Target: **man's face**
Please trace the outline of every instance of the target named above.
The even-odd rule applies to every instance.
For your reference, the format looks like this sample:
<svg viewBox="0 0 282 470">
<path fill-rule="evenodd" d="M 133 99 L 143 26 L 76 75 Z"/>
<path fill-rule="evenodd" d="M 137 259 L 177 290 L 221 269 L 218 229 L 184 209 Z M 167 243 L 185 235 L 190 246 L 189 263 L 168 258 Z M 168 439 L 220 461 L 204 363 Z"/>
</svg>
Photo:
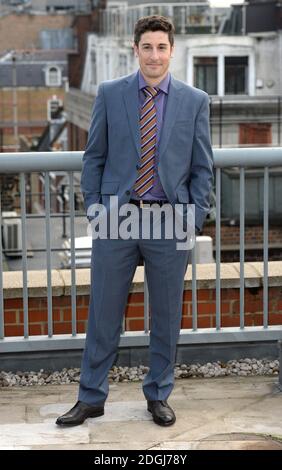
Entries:
<svg viewBox="0 0 282 470">
<path fill-rule="evenodd" d="M 169 67 L 171 55 L 174 48 L 170 44 L 167 33 L 162 31 L 155 31 L 153 32 L 149 31 L 142 34 L 138 46 L 134 45 L 135 56 L 138 56 L 139 60 L 140 69 L 145 79 L 156 81 L 161 81 L 167 73 Z"/>
</svg>

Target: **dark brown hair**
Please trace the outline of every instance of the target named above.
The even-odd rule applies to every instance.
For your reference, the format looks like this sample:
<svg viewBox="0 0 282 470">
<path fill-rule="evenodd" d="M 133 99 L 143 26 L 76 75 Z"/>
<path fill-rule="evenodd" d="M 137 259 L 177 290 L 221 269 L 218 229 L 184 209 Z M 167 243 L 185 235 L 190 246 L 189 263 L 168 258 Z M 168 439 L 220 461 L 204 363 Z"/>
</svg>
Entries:
<svg viewBox="0 0 282 470">
<path fill-rule="evenodd" d="M 152 16 L 143 17 L 138 20 L 135 25 L 134 32 L 134 42 L 137 47 L 138 45 L 142 34 L 149 31 L 162 31 L 167 33 L 169 41 L 172 47 L 174 43 L 174 30 L 175 32 L 174 26 L 170 19 L 163 16 L 155 15 L 150 15 Z"/>
</svg>

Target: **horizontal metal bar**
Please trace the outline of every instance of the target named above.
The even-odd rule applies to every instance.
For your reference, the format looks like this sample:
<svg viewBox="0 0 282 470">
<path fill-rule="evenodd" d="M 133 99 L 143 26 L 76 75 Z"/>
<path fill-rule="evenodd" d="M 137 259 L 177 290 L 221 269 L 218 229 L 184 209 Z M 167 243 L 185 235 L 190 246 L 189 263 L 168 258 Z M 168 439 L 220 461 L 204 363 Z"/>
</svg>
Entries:
<svg viewBox="0 0 282 470">
<path fill-rule="evenodd" d="M 212 104 L 218 104 L 221 102 L 225 104 L 256 104 L 254 103 L 262 104 L 260 103 L 268 104 L 272 102 L 276 104 L 280 97 L 280 95 L 272 95 L 266 98 L 265 96 L 245 96 L 241 95 L 240 97 L 240 101 L 235 99 L 231 96 L 227 95 L 223 97 L 210 97 Z M 72 88 L 71 91 L 73 90 Z"/>
<path fill-rule="evenodd" d="M 53 171 L 80 171 L 82 167 L 82 163 L 83 151 L 69 151 L 65 152 L 40 152 L 0 153 L 0 173 L 38 172 Z M 267 147 L 249 148 L 245 147 L 243 148 L 227 148 L 213 149 L 215 167 L 255 167 L 257 168 L 266 166 L 271 167 L 278 166 L 282 166 L 282 147 Z"/>
<path fill-rule="evenodd" d="M 82 166 L 82 161 L 83 151 L 68 151 L 66 152 L 39 152 L 41 153 L 33 152 L 9 153 L 0 153 L 0 173 L 38 172 L 59 171 L 80 171 Z"/>
<path fill-rule="evenodd" d="M 26 250 L 27 253 L 39 253 L 43 252 L 46 253 L 46 247 L 44 248 L 31 248 Z M 8 255 L 10 253 L 22 255 L 22 250 L 16 249 L 18 250 L 10 249 L 3 249 L 3 253 Z M 52 246 L 52 252 L 69 252 L 72 250 L 69 248 L 63 248 L 65 247 L 58 248 L 53 248 Z M 91 252 L 91 246 L 88 250 L 88 248 L 76 248 L 75 251 L 86 251 L 90 250 Z"/>
<path fill-rule="evenodd" d="M 66 219 L 70 218 L 70 212 L 66 212 L 62 213 L 63 212 L 57 213 L 50 213 L 50 219 L 55 218 L 66 218 Z M 45 213 L 43 214 L 33 214 L 27 213 L 26 215 L 26 219 L 44 219 L 44 221 L 46 217 Z M 2 220 L 15 220 L 22 219 L 22 215 L 18 214 L 20 215 L 10 216 L 2 216 Z M 80 213 L 75 212 L 77 213 L 74 214 L 76 219 L 77 217 L 81 217 L 85 218 L 86 217 L 85 213 L 80 212 Z"/>
<path fill-rule="evenodd" d="M 178 344 L 210 344 L 215 343 L 219 344 L 228 342 L 237 343 L 256 341 L 277 341 L 281 339 L 282 331 L 282 326 L 269 326 L 267 330 L 262 327 L 245 327 L 243 331 L 239 327 L 223 328 L 219 331 L 214 328 L 204 329 L 199 329 L 195 331 L 186 329 L 181 330 Z M 51 338 L 44 336 L 29 336 L 28 340 L 21 337 L 8 337 L 0 341 L 0 353 L 43 351 L 78 349 L 83 349 L 85 341 L 85 334 L 78 334 L 75 338 L 70 335 L 56 335 Z M 122 348 L 144 346 L 148 346 L 150 337 L 148 333 L 137 331 L 135 332 L 127 332 L 121 335 L 119 347 Z"/>
<path fill-rule="evenodd" d="M 282 147 L 269 147 L 267 148 L 229 148 L 215 149 L 213 150 L 214 158 L 214 163 L 215 167 L 220 167 L 224 168 L 229 167 L 263 167 L 267 165 L 269 167 L 282 166 Z"/>
</svg>

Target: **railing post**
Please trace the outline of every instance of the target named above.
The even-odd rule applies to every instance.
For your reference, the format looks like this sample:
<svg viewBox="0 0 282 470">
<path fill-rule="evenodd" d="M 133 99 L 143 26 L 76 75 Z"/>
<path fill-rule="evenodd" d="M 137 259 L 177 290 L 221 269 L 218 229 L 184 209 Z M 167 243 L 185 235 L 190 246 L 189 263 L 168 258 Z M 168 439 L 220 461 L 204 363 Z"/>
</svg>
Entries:
<svg viewBox="0 0 282 470">
<path fill-rule="evenodd" d="M 0 339 L 1 341 L 4 337 L 4 305 L 3 284 L 3 259 L 2 240 L 2 219 L 1 194 L 1 186 L 0 188 Z"/>
<path fill-rule="evenodd" d="M 221 321 L 221 223 L 220 219 L 221 213 L 221 168 L 216 168 L 216 329 L 219 330 Z"/>
<path fill-rule="evenodd" d="M 76 276 L 75 253 L 75 227 L 74 220 L 75 216 L 74 191 L 74 177 L 73 172 L 69 172 L 70 194 L 70 229 L 71 251 L 71 301 L 72 323 L 72 336 L 76 336 L 77 332 L 77 323 L 76 302 Z"/>
<path fill-rule="evenodd" d="M 269 168 L 265 166 L 264 171 L 264 198 L 263 231 L 263 263 L 264 267 L 263 286 L 263 324 L 264 328 L 268 328 L 268 266 L 269 258 L 268 260 L 269 238 L 269 178 Z"/>
<path fill-rule="evenodd" d="M 20 190 L 21 210 L 22 232 L 22 259 L 23 281 L 23 300 L 24 322 L 24 337 L 28 339 L 29 333 L 29 329 L 28 306 L 28 282 L 27 273 L 28 269 L 27 258 L 27 238 L 26 233 L 27 235 L 26 218 L 26 176 L 24 172 L 21 172 L 20 177 Z"/>
<path fill-rule="evenodd" d="M 149 294 L 148 283 L 146 274 L 145 269 L 145 262 L 143 263 L 144 267 L 144 331 L 145 333 L 149 333 L 150 326 L 149 323 Z"/>
<path fill-rule="evenodd" d="M 240 169 L 240 329 L 244 328 L 245 320 L 245 308 L 244 293 L 245 271 L 244 265 L 245 261 L 245 170 L 242 166 Z"/>
<path fill-rule="evenodd" d="M 195 244 L 191 251 L 192 269 L 192 327 L 193 331 L 196 331 L 198 327 L 198 316 L 197 295 L 197 282 L 196 261 L 196 235 L 195 238 Z"/>
<path fill-rule="evenodd" d="M 278 386 L 281 392 L 282 390 L 282 340 L 278 340 L 278 344 L 279 360 L 279 379 Z"/>
<path fill-rule="evenodd" d="M 52 299 L 52 274 L 51 245 L 51 240 L 50 236 L 51 232 L 50 216 L 51 214 L 50 191 L 50 177 L 49 172 L 45 172 L 45 211 L 46 221 L 45 225 L 46 243 L 46 256 L 47 278 L 47 289 L 48 321 L 48 336 L 51 337 L 53 336 L 53 322 Z"/>
</svg>

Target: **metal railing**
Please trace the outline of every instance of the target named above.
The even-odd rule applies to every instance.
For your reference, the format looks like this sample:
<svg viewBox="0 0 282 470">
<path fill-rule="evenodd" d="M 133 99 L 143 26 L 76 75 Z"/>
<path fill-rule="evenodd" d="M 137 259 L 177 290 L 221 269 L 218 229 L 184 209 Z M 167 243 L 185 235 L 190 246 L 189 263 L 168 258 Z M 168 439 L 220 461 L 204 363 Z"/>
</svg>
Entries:
<svg viewBox="0 0 282 470">
<path fill-rule="evenodd" d="M 136 5 L 114 8 L 108 8 L 99 11 L 100 15 L 99 21 L 100 25 L 100 33 L 107 36 L 115 36 L 119 38 L 129 36 L 131 36 L 135 24 L 138 19 L 145 16 L 154 15 L 160 15 L 168 17 L 172 19 L 175 27 L 176 34 L 192 34 L 196 32 L 216 33 L 219 29 L 222 19 L 226 17 L 228 10 L 224 11 L 219 11 L 215 8 L 211 8 L 208 2 L 196 2 L 154 3 L 143 3 Z"/>
<path fill-rule="evenodd" d="M 83 347 L 85 335 L 76 333 L 76 280 L 75 257 L 75 217 L 73 173 L 81 170 L 83 152 L 44 152 L 42 153 L 0 153 L 0 174 L 20 174 L 20 192 L 22 227 L 22 260 L 24 328 L 24 338 L 18 337 L 4 337 L 3 263 L 2 241 L 0 236 L 0 352 L 8 352 L 62 349 L 79 349 Z M 269 168 L 282 166 L 282 147 L 278 148 L 252 148 L 214 149 L 214 160 L 216 172 L 216 328 L 197 329 L 197 270 L 194 248 L 191 253 L 192 273 L 192 330 L 181 330 L 179 344 L 236 342 L 241 341 L 274 341 L 282 338 L 282 326 L 268 326 L 268 229 L 269 207 Z M 50 181 L 49 172 L 64 171 L 68 173 L 70 186 L 70 213 L 71 263 L 71 293 L 72 331 L 71 335 L 53 335 L 51 260 L 50 225 Z M 33 172 L 40 172 L 45 174 L 45 220 L 47 276 L 48 336 L 29 336 L 28 307 L 26 212 L 26 198 L 25 175 Z M 221 223 L 220 219 L 221 207 L 221 170 L 228 167 L 240 167 L 240 326 L 232 328 L 221 328 Z M 263 264 L 264 268 L 263 283 L 263 326 L 246 327 L 244 323 L 244 267 L 245 197 L 245 168 L 264 168 L 264 249 Z M 145 278 L 144 289 L 144 323 L 145 327 L 143 332 L 123 332 L 121 336 L 120 347 L 142 346 L 149 344 L 149 300 L 147 283 Z M 1 202 L 0 198 L 0 227 L 1 225 Z"/>
</svg>

